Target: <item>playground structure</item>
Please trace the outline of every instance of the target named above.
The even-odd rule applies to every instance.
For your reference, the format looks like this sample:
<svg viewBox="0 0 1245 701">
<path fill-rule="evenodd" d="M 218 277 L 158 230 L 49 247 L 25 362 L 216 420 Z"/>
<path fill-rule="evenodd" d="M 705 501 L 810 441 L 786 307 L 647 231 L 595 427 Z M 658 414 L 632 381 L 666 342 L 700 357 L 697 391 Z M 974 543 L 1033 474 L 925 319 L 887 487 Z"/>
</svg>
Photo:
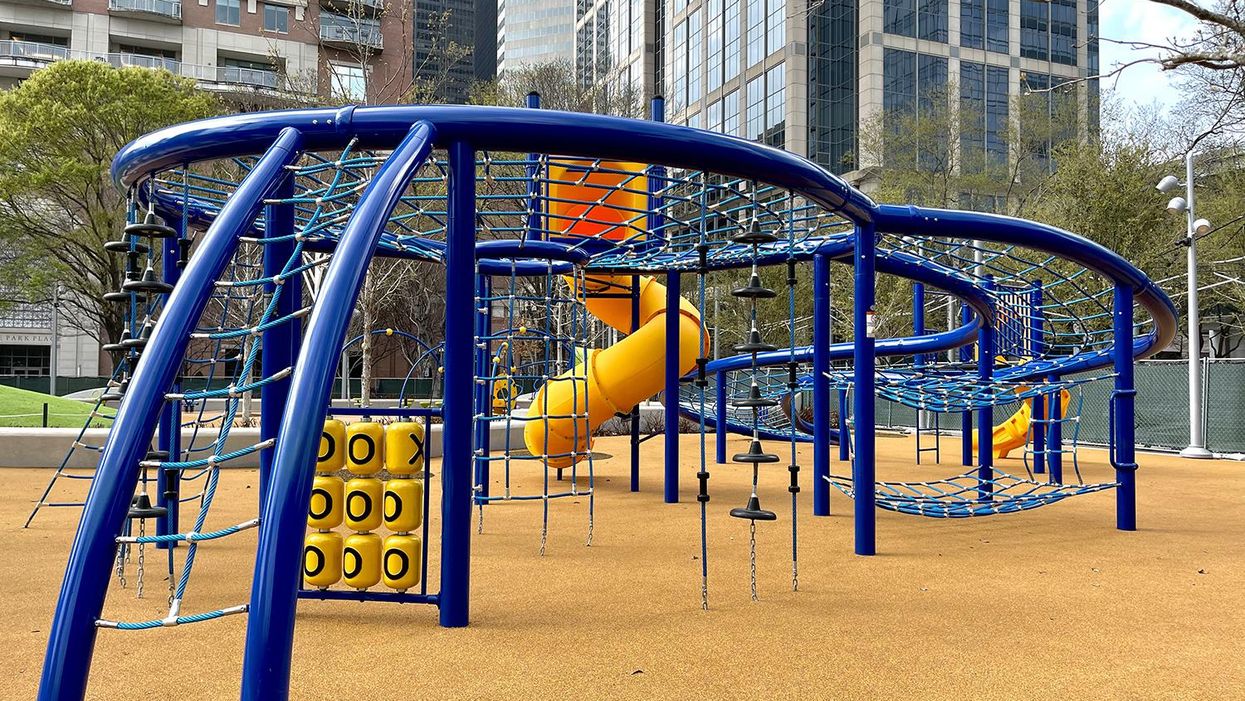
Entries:
<svg viewBox="0 0 1245 701">
<path fill-rule="evenodd" d="M 133 194 L 133 222 L 122 240 L 146 279 L 160 262 L 167 301 L 133 313 L 136 344 L 117 384 L 121 406 L 95 473 L 57 606 L 39 694 L 42 699 L 83 698 L 97 631 L 174 627 L 241 613 L 248 616 L 241 695 L 249 700 L 287 697 L 295 610 L 299 597 L 435 604 L 442 626 L 467 626 L 472 518 L 505 501 L 540 501 L 543 554 L 551 498 L 585 496 L 590 544 L 594 495 L 592 433 L 618 413 L 630 421 L 632 490 L 639 489 L 639 402 L 661 390 L 665 396 L 663 498 L 679 501 L 680 414 L 694 423 L 699 437 L 700 595 L 708 608 L 710 462 L 751 467 L 753 493 L 729 515 L 748 522 L 754 549 L 759 524 L 781 518 L 757 497 L 756 484 L 783 459 L 772 446 L 787 445 L 793 588 L 798 587 L 799 441 L 812 443 L 812 514 L 829 515 L 832 487 L 854 499 L 855 553 L 874 554 L 876 508 L 935 517 L 983 516 L 1037 508 L 1078 494 L 1115 489 L 1117 528 L 1136 528 L 1132 362 L 1169 344 L 1177 323 L 1171 302 L 1144 274 L 1114 253 L 1071 233 L 1009 217 L 875 204 L 834 176 L 797 156 L 739 139 L 660 123 L 660 101 L 650 122 L 530 109 L 434 106 L 354 107 L 236 115 L 173 127 L 141 138 L 117 155 L 113 176 Z M 445 337 L 422 345 L 439 353 L 437 406 L 329 407 L 331 390 L 357 296 L 373 255 L 444 265 Z M 921 483 L 879 481 L 875 472 L 875 397 L 960 418 L 962 474 Z M 1110 457 L 1116 481 L 1094 484 L 1064 478 L 1066 393 L 1093 379 L 1113 382 Z M 259 533 L 249 603 L 198 613 L 182 612 L 197 548 L 252 527 Z M 166 614 L 135 623 L 104 618 L 109 574 L 124 565 L 128 547 L 164 546 L 171 572 L 176 552 L 186 550 Z M 251 521 L 204 531 L 220 465 L 250 452 L 260 454 L 260 512 Z M 748 271 L 729 292 L 746 310 L 742 333 L 729 356 L 713 358 L 705 314 L 709 273 Z M 995 469 L 994 409 L 1030 401 L 1024 476 Z M 880 274 L 912 283 L 911 335 L 876 339 L 875 287 Z M 763 336 L 760 307 L 786 298 L 789 322 L 808 287 L 813 301 L 811 339 Z M 833 263 L 851 266 L 852 339 L 835 343 L 829 321 Z M 260 440 L 242 451 L 223 450 L 240 399 L 260 389 Z M 497 382 L 535 392 L 527 409 L 495 412 Z M 590 315 L 627 335 L 610 349 L 586 349 Z M 428 447 L 441 445 L 440 507 L 429 505 Z M 228 386 L 187 390 L 195 365 L 227 375 Z M 392 494 L 404 518 L 350 507 L 351 493 L 375 506 Z M 217 433 L 211 441 L 182 447 L 177 429 L 185 423 Z M 511 490 L 511 471 L 544 475 L 538 494 Z M 176 506 L 188 498 L 199 507 L 193 525 L 182 531 Z M 188 405 L 203 413 L 209 399 L 224 405 L 219 420 L 181 415 Z M 726 431 L 747 435 L 747 448 L 727 459 Z M 182 496 L 182 474 L 203 479 L 201 494 Z M 786 271 L 784 292 L 766 286 L 768 268 Z M 314 297 L 304 286 L 304 275 L 316 267 L 323 273 Z M 439 563 L 430 568 L 427 546 L 439 526 Z M 156 498 L 149 508 L 140 503 L 153 472 Z M 939 331 L 925 321 L 940 310 L 948 321 Z M 515 425 L 522 427 L 524 447 L 510 444 Z M 353 535 L 333 534 L 339 516 Z M 355 435 L 373 450 L 350 451 Z M 831 473 L 835 455 L 848 474 Z M 390 536 L 374 533 L 387 519 Z"/>
</svg>

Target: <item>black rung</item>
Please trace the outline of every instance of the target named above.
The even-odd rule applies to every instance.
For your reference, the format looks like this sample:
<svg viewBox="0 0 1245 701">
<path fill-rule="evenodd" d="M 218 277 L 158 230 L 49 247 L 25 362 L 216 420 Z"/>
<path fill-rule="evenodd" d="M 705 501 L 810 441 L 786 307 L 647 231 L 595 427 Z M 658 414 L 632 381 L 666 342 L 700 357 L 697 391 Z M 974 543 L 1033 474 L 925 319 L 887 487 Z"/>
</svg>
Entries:
<svg viewBox="0 0 1245 701">
<path fill-rule="evenodd" d="M 133 293 L 124 291 L 116 291 L 105 293 L 102 297 L 102 301 L 109 303 L 129 302 L 132 298 Z"/>
<path fill-rule="evenodd" d="M 733 350 L 738 353 L 754 353 L 774 351 L 778 349 L 776 346 L 765 343 L 754 343 L 750 342 L 733 346 Z"/>
<path fill-rule="evenodd" d="M 730 240 L 734 243 L 748 245 L 760 245 L 778 242 L 778 237 L 773 234 L 760 229 L 759 226 L 755 226 L 747 231 L 732 236 Z"/>
<path fill-rule="evenodd" d="M 761 408 L 779 406 L 779 401 L 763 397 L 759 398 L 750 398 L 731 400 L 730 404 L 734 407 L 747 408 Z"/>
<path fill-rule="evenodd" d="M 768 288 L 748 285 L 744 287 L 732 289 L 731 295 L 738 298 L 755 299 L 771 299 L 777 296 L 776 292 Z"/>
<path fill-rule="evenodd" d="M 153 222 L 141 222 L 128 225 L 124 228 L 124 233 L 128 236 L 133 236 L 151 238 L 169 238 L 177 236 L 176 230 L 165 225 Z"/>
<path fill-rule="evenodd" d="M 732 461 L 740 463 L 774 463 L 780 461 L 777 455 L 763 452 L 760 441 L 755 439 L 751 441 L 748 452 L 738 453 L 733 456 Z"/>
<path fill-rule="evenodd" d="M 123 284 L 122 289 L 129 292 L 150 293 L 167 293 L 172 291 L 173 286 L 169 284 L 156 280 L 141 279 L 129 281 Z"/>
<path fill-rule="evenodd" d="M 737 518 L 752 520 L 771 521 L 775 521 L 777 518 L 776 513 L 760 508 L 759 499 L 755 494 L 749 498 L 747 506 L 742 508 L 735 508 L 730 511 L 730 516 Z"/>
<path fill-rule="evenodd" d="M 103 249 L 110 252 L 123 253 L 129 253 L 134 252 L 140 254 L 146 254 L 149 250 L 148 246 L 138 241 L 133 242 L 123 239 L 109 241 L 103 244 Z"/>
</svg>

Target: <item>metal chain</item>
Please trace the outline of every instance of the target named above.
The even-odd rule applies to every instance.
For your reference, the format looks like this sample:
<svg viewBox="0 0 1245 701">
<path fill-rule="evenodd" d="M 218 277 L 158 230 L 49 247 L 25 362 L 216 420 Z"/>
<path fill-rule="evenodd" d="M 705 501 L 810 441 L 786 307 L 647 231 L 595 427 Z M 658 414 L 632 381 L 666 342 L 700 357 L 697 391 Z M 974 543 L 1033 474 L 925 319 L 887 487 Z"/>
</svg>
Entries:
<svg viewBox="0 0 1245 701">
<path fill-rule="evenodd" d="M 123 589 L 127 587 L 127 583 L 125 573 L 125 566 L 127 545 L 122 543 L 117 553 L 115 573 L 120 585 Z"/>
<path fill-rule="evenodd" d="M 586 542 L 586 546 L 591 547 L 592 545 L 594 529 L 594 518 L 590 513 L 589 519 L 587 537 Z"/>
<path fill-rule="evenodd" d="M 701 589 L 702 605 L 702 610 L 709 611 L 708 588 L 708 581 L 707 576 L 702 576 L 702 585 Z"/>
<path fill-rule="evenodd" d="M 477 534 L 482 534 L 483 526 L 483 503 L 478 505 L 478 517 Z"/>
<path fill-rule="evenodd" d="M 142 598 L 144 590 L 145 556 L 145 544 L 139 542 L 138 549 L 136 586 L 137 598 Z M 139 519 L 139 538 L 145 536 L 145 519 Z"/>
<path fill-rule="evenodd" d="M 792 592 L 798 592 L 799 579 L 798 578 L 798 566 L 797 561 L 793 559 L 792 564 Z"/>
<path fill-rule="evenodd" d="M 542 525 L 541 534 L 540 549 L 539 553 L 542 557 L 545 555 L 547 539 L 547 533 L 548 531 L 547 526 Z"/>
<path fill-rule="evenodd" d="M 750 520 L 750 569 L 751 597 L 752 601 L 758 601 L 757 586 L 756 547 L 756 525 L 755 520 Z"/>
</svg>

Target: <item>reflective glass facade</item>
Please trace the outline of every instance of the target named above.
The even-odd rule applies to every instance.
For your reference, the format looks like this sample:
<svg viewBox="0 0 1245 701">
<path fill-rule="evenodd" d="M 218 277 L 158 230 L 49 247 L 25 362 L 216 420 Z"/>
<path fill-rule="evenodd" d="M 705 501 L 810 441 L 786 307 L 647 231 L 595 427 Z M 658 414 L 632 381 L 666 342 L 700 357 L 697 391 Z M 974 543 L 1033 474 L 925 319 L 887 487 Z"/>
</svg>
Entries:
<svg viewBox="0 0 1245 701">
<path fill-rule="evenodd" d="M 808 157 L 838 174 L 857 168 L 856 142 L 859 117 L 857 2 L 853 0 L 826 0 L 809 12 L 809 47 L 809 122 Z"/>
</svg>

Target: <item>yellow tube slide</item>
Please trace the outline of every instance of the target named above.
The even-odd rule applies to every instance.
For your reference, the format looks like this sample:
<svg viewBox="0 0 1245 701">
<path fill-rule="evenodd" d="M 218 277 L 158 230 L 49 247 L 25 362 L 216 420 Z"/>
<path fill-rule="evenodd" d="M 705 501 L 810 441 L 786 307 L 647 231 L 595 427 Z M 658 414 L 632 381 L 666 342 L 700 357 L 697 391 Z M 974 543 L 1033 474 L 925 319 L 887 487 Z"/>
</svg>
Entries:
<svg viewBox="0 0 1245 701">
<path fill-rule="evenodd" d="M 1026 398 L 1023 404 L 1011 417 L 1001 424 L 994 426 L 992 433 L 992 452 L 996 459 L 1007 458 L 1011 451 L 1024 446 L 1028 441 L 1032 407 L 1030 398 Z M 1066 390 L 1061 390 L 1061 416 L 1065 416 L 1070 402 L 1070 393 Z M 972 450 L 977 451 L 978 441 L 977 432 L 973 431 Z"/>
<path fill-rule="evenodd" d="M 585 362 L 549 381 L 537 392 L 529 409 L 524 431 L 526 448 L 534 455 L 547 455 L 550 467 L 567 467 L 587 456 L 593 432 L 617 413 L 628 412 L 633 406 L 663 389 L 666 340 L 666 288 L 647 275 L 639 278 L 639 328 L 631 329 L 631 275 L 618 276 L 590 276 L 585 281 L 587 310 L 611 327 L 630 335 L 607 349 L 590 351 Z M 687 299 L 680 299 L 678 372 L 685 374 L 695 368 L 695 361 L 701 350 L 702 325 L 698 311 Z"/>
</svg>

